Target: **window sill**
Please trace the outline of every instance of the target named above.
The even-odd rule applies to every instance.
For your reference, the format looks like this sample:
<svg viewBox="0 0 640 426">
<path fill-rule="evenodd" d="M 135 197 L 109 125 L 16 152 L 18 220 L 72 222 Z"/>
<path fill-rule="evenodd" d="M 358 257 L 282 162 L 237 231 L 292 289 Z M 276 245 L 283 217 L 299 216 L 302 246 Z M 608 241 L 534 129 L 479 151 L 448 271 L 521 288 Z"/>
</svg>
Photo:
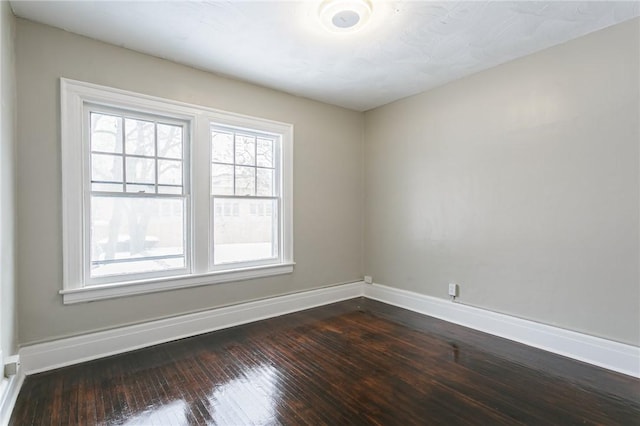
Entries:
<svg viewBox="0 0 640 426">
<path fill-rule="evenodd" d="M 66 289 L 59 292 L 63 297 L 63 304 L 72 304 L 149 293 L 228 282 L 246 280 L 293 273 L 295 262 L 281 264 L 206 273 L 163 278 L 92 286 L 75 289 Z"/>
</svg>

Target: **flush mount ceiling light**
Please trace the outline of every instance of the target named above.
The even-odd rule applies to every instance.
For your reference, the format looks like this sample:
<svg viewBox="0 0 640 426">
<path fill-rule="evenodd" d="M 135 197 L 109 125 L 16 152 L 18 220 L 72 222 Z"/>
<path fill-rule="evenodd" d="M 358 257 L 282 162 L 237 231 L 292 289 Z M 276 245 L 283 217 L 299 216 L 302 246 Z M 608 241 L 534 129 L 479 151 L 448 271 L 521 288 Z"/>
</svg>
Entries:
<svg viewBox="0 0 640 426">
<path fill-rule="evenodd" d="M 371 3 L 367 0 L 326 0 L 321 3 L 319 10 L 319 16 L 322 23 L 327 29 L 333 32 L 353 32 L 365 25 L 371 13 Z"/>
</svg>

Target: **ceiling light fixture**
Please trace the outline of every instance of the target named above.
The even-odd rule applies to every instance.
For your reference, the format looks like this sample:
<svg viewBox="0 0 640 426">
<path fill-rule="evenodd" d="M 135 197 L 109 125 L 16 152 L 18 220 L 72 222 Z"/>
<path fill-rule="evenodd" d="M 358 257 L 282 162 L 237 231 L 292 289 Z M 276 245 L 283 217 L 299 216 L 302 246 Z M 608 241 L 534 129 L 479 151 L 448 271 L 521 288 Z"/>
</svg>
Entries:
<svg viewBox="0 0 640 426">
<path fill-rule="evenodd" d="M 364 26 L 371 14 L 372 10 L 370 1 L 366 0 L 326 0 L 321 3 L 319 10 L 319 16 L 322 23 L 327 29 L 333 32 L 352 32 L 357 30 Z"/>
</svg>

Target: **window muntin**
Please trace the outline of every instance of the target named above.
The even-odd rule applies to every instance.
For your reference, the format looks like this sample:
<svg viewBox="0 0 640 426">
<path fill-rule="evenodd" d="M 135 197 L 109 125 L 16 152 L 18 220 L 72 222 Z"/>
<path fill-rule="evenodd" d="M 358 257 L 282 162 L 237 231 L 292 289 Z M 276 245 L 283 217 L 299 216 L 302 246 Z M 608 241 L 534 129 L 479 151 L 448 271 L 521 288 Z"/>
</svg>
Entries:
<svg viewBox="0 0 640 426">
<path fill-rule="evenodd" d="M 281 160 L 280 156 L 281 136 L 254 130 L 236 128 L 211 124 L 211 220 L 210 263 L 213 270 L 219 269 L 268 264 L 281 262 L 282 257 L 281 248 Z M 262 215 L 255 214 L 259 209 Z"/>
<path fill-rule="evenodd" d="M 89 252 L 85 281 L 88 285 L 122 281 L 124 276 L 128 279 L 140 279 L 152 276 L 172 275 L 186 272 L 189 264 L 187 188 L 185 174 L 187 168 L 185 139 L 188 124 L 169 117 L 155 117 L 87 104 L 90 154 L 89 163 L 90 195 L 85 207 L 90 229 L 88 233 Z"/>
</svg>

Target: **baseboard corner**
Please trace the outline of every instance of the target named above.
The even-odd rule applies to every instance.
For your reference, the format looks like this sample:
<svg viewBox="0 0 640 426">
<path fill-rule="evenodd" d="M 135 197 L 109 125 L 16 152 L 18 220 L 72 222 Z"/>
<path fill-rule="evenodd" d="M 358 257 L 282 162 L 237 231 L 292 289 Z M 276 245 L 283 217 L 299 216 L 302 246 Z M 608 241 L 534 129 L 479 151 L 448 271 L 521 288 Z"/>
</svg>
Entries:
<svg viewBox="0 0 640 426">
<path fill-rule="evenodd" d="M 18 361 L 17 364 L 16 374 L 3 378 L 3 384 L 0 388 L 0 425 L 7 425 L 9 422 L 19 393 L 25 378 L 24 372 Z"/>
<path fill-rule="evenodd" d="M 640 379 L 640 347 L 625 344 L 557 327 L 515 317 L 434 297 L 375 283 L 364 287 L 365 297 L 440 319 L 560 355 Z"/>
</svg>

